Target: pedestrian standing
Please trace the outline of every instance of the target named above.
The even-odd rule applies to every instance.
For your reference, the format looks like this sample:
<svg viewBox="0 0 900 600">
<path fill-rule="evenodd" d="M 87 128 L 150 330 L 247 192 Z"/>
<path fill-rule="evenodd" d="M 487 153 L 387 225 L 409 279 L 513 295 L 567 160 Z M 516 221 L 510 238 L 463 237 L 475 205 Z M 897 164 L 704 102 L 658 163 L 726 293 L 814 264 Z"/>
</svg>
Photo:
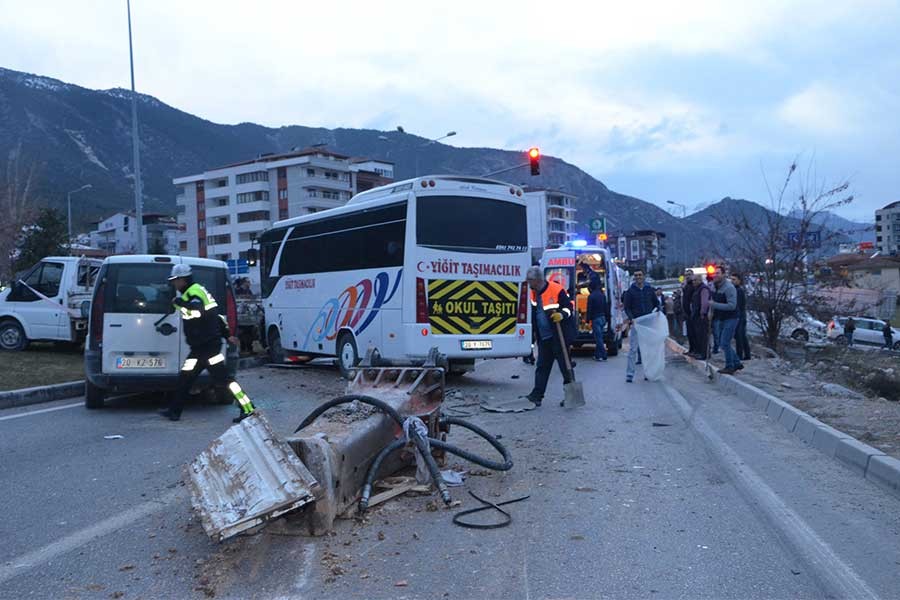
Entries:
<svg viewBox="0 0 900 600">
<path fill-rule="evenodd" d="M 588 298 L 587 313 L 587 319 L 591 324 L 595 342 L 594 360 L 599 361 L 607 361 L 607 353 L 605 343 L 605 334 L 607 325 L 610 321 L 610 315 L 609 304 L 607 300 L 606 295 L 599 281 L 591 281 L 591 292 Z"/>
<path fill-rule="evenodd" d="M 743 367 L 732 344 L 739 320 L 738 313 L 738 306 L 737 291 L 730 279 L 726 277 L 723 267 L 716 267 L 714 278 L 715 284 L 715 291 L 710 305 L 713 310 L 713 320 L 718 323 L 718 328 L 721 348 L 725 356 L 725 368 L 719 370 L 719 373 L 732 375 Z"/>
<path fill-rule="evenodd" d="M 691 321 L 693 325 L 695 345 L 695 352 L 690 355 L 697 359 L 706 360 L 709 355 L 709 329 L 710 325 L 709 320 L 709 303 L 711 295 L 710 288 L 704 280 L 702 276 L 697 276 L 691 298 Z"/>
<path fill-rule="evenodd" d="M 629 335 L 629 350 L 626 369 L 626 382 L 632 383 L 639 351 L 639 341 L 637 329 L 632 326 L 634 320 L 642 316 L 649 314 L 654 310 L 659 308 L 657 297 L 653 288 L 645 283 L 643 270 L 637 270 L 633 275 L 634 281 L 624 295 L 624 310 L 628 319 L 628 323 L 631 327 Z"/>
<path fill-rule="evenodd" d="M 181 368 L 177 389 L 168 408 L 159 414 L 173 421 L 179 420 L 189 392 L 195 381 L 204 370 L 208 371 L 214 383 L 228 388 L 240 408 L 239 415 L 232 421 L 237 422 L 254 412 L 254 407 L 237 382 L 229 375 L 222 352 L 222 337 L 234 345 L 239 341 L 232 336 L 225 320 L 218 312 L 218 304 L 208 290 L 193 280 L 191 266 L 184 264 L 175 264 L 168 279 L 179 293 L 173 300 L 173 308 L 181 314 L 182 326 L 190 352 Z"/>
<path fill-rule="evenodd" d="M 691 270 L 687 269 L 684 275 L 684 284 L 682 288 L 682 309 L 684 316 L 686 328 L 686 333 L 688 341 L 688 349 L 685 354 L 696 354 L 698 350 L 696 342 L 694 327 L 694 322 L 692 316 L 692 303 L 695 290 L 694 274 Z"/>
<path fill-rule="evenodd" d="M 883 335 L 884 339 L 884 347 L 889 350 L 892 349 L 893 343 L 893 333 L 892 328 L 890 322 L 885 322 L 884 326 L 882 330 Z"/>
<path fill-rule="evenodd" d="M 853 347 L 853 338 L 856 327 L 854 319 L 851 316 L 846 322 L 844 328 L 844 334 L 847 340 L 848 347 Z"/>
<path fill-rule="evenodd" d="M 682 290 L 679 288 L 674 291 L 672 301 L 673 299 L 673 306 L 675 325 L 675 333 L 676 337 L 679 341 L 683 339 L 684 335 L 684 314 L 682 294 Z"/>
<path fill-rule="evenodd" d="M 564 385 L 571 382 L 571 375 L 566 366 L 566 353 L 575 336 L 575 324 L 571 301 L 564 287 L 557 282 L 545 280 L 541 267 L 530 267 L 525 277 L 530 289 L 532 309 L 532 322 L 536 332 L 536 343 L 538 351 L 534 388 L 526 397 L 537 406 L 541 406 L 555 359 L 562 374 Z M 562 340 L 559 336 L 560 328 L 563 333 Z"/>
<path fill-rule="evenodd" d="M 735 335 L 735 339 L 737 355 L 740 360 L 751 360 L 751 354 L 749 340 L 747 334 L 747 302 L 746 291 L 743 284 L 741 275 L 734 273 L 732 276 L 732 282 L 737 290 L 738 304 L 738 326 Z"/>
<path fill-rule="evenodd" d="M 665 313 L 668 323 L 669 335 L 674 337 L 676 334 L 675 309 L 675 304 L 671 295 L 664 295 L 664 300 Z"/>
</svg>

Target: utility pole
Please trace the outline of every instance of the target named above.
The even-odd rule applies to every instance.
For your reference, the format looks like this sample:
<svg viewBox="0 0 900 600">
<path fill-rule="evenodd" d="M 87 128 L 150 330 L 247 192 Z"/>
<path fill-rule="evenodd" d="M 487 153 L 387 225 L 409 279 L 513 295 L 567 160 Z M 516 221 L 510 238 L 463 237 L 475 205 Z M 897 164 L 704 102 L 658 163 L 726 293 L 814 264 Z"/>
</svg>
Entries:
<svg viewBox="0 0 900 600">
<path fill-rule="evenodd" d="M 682 238 L 681 240 L 683 264 L 682 269 L 688 268 L 687 261 L 687 245 L 686 240 Z M 686 205 L 670 200 L 665 201 L 669 204 L 680 207 L 682 211 L 682 219 L 686 219 L 686 215 L 687 209 Z"/>
<path fill-rule="evenodd" d="M 68 192 L 67 195 L 67 218 L 68 240 L 68 247 L 71 255 L 72 233 L 72 222 L 71 199 L 72 194 L 88 189 L 92 189 L 92 184 L 85 184 L 79 188 Z"/>
<path fill-rule="evenodd" d="M 135 203 L 135 220 L 137 241 L 136 252 L 140 254 L 146 254 L 146 240 L 143 234 L 142 201 L 142 185 L 140 163 L 137 104 L 137 98 L 135 86 L 131 18 L 130 7 L 130 0 L 126 0 L 127 4 L 130 71 L 131 82 L 132 120 L 133 166 Z"/>
</svg>

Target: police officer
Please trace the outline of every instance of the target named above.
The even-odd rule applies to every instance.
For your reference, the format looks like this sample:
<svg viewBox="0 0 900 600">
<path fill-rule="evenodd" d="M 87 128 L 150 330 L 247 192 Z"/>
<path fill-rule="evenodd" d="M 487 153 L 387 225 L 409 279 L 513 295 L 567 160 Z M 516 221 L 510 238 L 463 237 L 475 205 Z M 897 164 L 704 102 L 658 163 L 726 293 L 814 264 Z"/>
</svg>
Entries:
<svg viewBox="0 0 900 600">
<path fill-rule="evenodd" d="M 191 267 L 185 264 L 175 264 L 172 269 L 169 279 L 179 294 L 173 299 L 174 310 L 181 314 L 186 341 L 190 348 L 190 353 L 181 368 L 177 390 L 168 408 L 160 413 L 172 421 L 179 421 L 189 390 L 205 368 L 216 385 L 226 386 L 240 406 L 241 411 L 234 423 L 253 413 L 254 407 L 239 385 L 229 376 L 222 350 L 222 337 L 235 345 L 238 340 L 231 335 L 225 318 L 218 314 L 216 300 L 202 285 L 193 281 Z"/>
<path fill-rule="evenodd" d="M 537 406 L 541 406 L 554 360 L 558 363 L 565 384 L 571 382 L 571 377 L 565 365 L 565 354 L 575 335 L 573 312 L 571 301 L 564 287 L 553 281 L 546 281 L 540 267 L 532 267 L 528 270 L 526 278 L 531 291 L 532 319 L 538 351 L 534 389 L 525 397 Z M 557 323 L 561 325 L 563 340 L 559 339 Z"/>
</svg>

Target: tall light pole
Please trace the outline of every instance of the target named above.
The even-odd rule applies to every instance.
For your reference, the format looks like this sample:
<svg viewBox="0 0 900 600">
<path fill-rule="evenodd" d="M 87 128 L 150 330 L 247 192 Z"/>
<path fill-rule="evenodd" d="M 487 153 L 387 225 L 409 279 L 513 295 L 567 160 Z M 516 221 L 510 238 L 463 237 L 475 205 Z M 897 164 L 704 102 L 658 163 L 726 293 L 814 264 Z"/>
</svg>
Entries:
<svg viewBox="0 0 900 600">
<path fill-rule="evenodd" d="M 135 219 L 137 241 L 136 252 L 140 254 L 146 254 L 146 241 L 143 235 L 142 202 L 142 189 L 138 129 L 137 104 L 137 97 L 135 89 L 134 67 L 133 58 L 130 0 L 127 0 L 129 52 L 131 84 L 132 116 L 132 132 L 134 175 Z"/>
<path fill-rule="evenodd" d="M 68 243 L 70 252 L 71 254 L 72 236 L 72 222 L 71 199 L 72 194 L 92 188 L 92 184 L 85 184 L 79 188 L 68 192 L 67 195 L 67 214 L 68 236 Z"/>
<path fill-rule="evenodd" d="M 681 240 L 682 250 L 683 269 L 688 267 L 687 262 L 687 257 L 686 240 L 682 238 Z M 685 219 L 686 217 L 687 209 L 686 205 L 670 200 L 665 201 L 669 204 L 680 207 L 682 211 L 682 218 Z"/>
<path fill-rule="evenodd" d="M 447 138 L 457 135 L 457 131 L 449 131 L 444 135 L 437 138 L 427 140 L 425 143 L 419 145 L 416 150 L 415 157 L 415 176 L 418 177 L 419 173 L 419 148 L 423 148 Z M 397 126 L 397 131 L 401 133 L 406 133 L 404 128 L 401 126 Z"/>
</svg>

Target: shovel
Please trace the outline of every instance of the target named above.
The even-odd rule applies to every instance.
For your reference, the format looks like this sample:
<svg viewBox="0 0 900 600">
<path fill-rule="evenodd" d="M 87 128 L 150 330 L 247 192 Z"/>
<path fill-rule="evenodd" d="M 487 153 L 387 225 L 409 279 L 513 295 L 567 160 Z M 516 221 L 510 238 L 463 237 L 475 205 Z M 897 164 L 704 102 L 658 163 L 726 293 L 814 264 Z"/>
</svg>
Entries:
<svg viewBox="0 0 900 600">
<path fill-rule="evenodd" d="M 565 365 L 571 381 L 564 385 L 564 399 L 561 405 L 567 408 L 574 408 L 586 405 L 582 384 L 576 381 L 568 352 L 560 323 L 558 321 L 555 325 L 565 362 Z"/>
</svg>

